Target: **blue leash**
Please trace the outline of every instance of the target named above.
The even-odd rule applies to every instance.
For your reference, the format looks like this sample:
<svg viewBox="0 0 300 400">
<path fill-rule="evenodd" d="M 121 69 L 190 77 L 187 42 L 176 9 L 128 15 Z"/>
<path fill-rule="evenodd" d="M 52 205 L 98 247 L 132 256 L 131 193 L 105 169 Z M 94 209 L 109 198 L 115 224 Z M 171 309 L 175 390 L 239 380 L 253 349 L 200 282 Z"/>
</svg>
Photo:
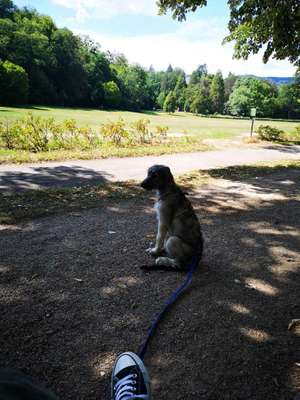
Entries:
<svg viewBox="0 0 300 400">
<path fill-rule="evenodd" d="M 201 256 L 202 255 L 198 254 L 193 256 L 189 266 L 188 274 L 185 280 L 165 302 L 163 309 L 161 311 L 153 321 L 151 325 L 146 338 L 138 353 L 139 357 L 143 360 L 148 347 L 150 341 L 154 334 L 156 328 L 159 322 L 170 307 L 187 287 L 190 283 L 192 279 L 193 274 L 199 263 Z"/>
</svg>

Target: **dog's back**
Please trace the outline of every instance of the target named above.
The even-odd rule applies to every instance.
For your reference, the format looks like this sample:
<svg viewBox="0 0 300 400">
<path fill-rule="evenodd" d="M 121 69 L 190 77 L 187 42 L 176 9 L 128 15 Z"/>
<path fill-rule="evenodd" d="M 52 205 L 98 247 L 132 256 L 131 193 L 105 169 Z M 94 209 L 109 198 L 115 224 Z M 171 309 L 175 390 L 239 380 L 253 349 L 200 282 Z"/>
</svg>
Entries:
<svg viewBox="0 0 300 400">
<path fill-rule="evenodd" d="M 200 224 L 191 203 L 181 189 L 176 185 L 172 191 L 172 192 L 160 200 L 164 208 L 166 207 L 170 209 L 172 213 L 171 223 L 168 229 L 168 235 L 179 237 L 184 242 L 192 247 L 197 254 L 201 254 L 203 246 L 203 239 Z"/>
</svg>

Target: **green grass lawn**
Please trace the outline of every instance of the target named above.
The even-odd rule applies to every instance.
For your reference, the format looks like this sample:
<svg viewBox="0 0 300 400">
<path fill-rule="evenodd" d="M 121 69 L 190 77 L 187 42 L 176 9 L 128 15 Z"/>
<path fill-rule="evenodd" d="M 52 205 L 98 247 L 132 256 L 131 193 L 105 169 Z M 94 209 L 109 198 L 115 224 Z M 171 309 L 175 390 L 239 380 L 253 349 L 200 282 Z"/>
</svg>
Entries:
<svg viewBox="0 0 300 400">
<path fill-rule="evenodd" d="M 150 120 L 150 127 L 154 130 L 156 125 L 169 126 L 169 133 L 182 133 L 185 131 L 191 135 L 198 135 L 203 139 L 207 138 L 226 139 L 233 138 L 242 133 L 249 132 L 250 128 L 250 121 L 239 119 L 205 118 L 188 113 L 181 112 L 172 114 L 161 112 L 146 112 L 142 113 L 122 111 L 109 111 L 89 109 L 35 106 L 24 108 L 0 107 L 0 120 L 5 120 L 12 121 L 23 116 L 30 111 L 37 115 L 44 117 L 53 117 L 56 121 L 61 122 L 66 119 L 75 119 L 80 126 L 89 126 L 94 129 L 98 128 L 104 123 L 110 120 L 114 121 L 121 117 L 129 124 L 142 118 L 146 118 Z M 291 133 L 299 123 L 293 122 L 271 121 L 263 120 L 265 121 L 256 121 L 255 126 L 257 127 L 261 124 L 268 124 Z"/>
<path fill-rule="evenodd" d="M 207 118 L 194 115 L 190 113 L 179 112 L 172 114 L 161 112 L 148 112 L 108 111 L 91 109 L 33 106 L 23 108 L 11 107 L 0 107 L 0 122 L 12 122 L 25 116 L 29 112 L 45 118 L 52 117 L 57 122 L 74 119 L 78 126 L 89 126 L 95 131 L 99 132 L 102 124 L 123 118 L 128 128 L 134 122 L 142 118 L 150 120 L 150 131 L 155 132 L 155 126 L 168 126 L 170 135 L 186 133 L 187 137 L 174 137 L 163 143 L 139 145 L 116 146 L 116 145 L 101 146 L 93 149 L 54 150 L 34 153 L 29 151 L 0 149 L 0 163 L 18 163 L 48 161 L 57 161 L 75 159 L 94 159 L 112 157 L 120 157 L 169 154 L 174 153 L 212 150 L 214 146 L 203 143 L 202 139 L 233 139 L 241 134 L 249 133 L 250 121 L 243 119 L 213 118 Z M 294 134 L 295 128 L 300 122 L 266 121 L 256 121 L 256 126 L 268 124 L 283 130 L 295 141 Z"/>
</svg>

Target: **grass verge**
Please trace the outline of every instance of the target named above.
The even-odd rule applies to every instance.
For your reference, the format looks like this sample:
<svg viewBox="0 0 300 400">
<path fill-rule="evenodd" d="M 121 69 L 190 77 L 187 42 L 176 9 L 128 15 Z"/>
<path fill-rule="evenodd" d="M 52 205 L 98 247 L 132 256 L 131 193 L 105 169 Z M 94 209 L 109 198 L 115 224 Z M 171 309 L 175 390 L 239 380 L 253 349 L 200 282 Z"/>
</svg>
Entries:
<svg viewBox="0 0 300 400">
<path fill-rule="evenodd" d="M 112 146 L 104 146 L 98 149 L 84 150 L 63 150 L 34 153 L 27 151 L 23 151 L 0 149 L 0 164 L 11 163 L 30 163 L 46 161 L 59 161 L 85 159 L 100 159 L 112 157 L 133 157 L 151 155 L 157 155 L 178 153 L 202 151 L 208 151 L 213 149 L 213 146 L 204 144 L 202 141 L 195 138 L 188 138 L 177 140 L 175 139 L 168 143 L 164 144 L 155 144 L 118 147 Z"/>
<path fill-rule="evenodd" d="M 220 168 L 212 169 L 207 171 L 210 177 L 214 178 L 218 178 L 234 180 L 239 180 L 264 176 L 272 174 L 276 172 L 291 169 L 300 169 L 300 160 L 287 160 L 285 161 L 281 160 L 279 161 L 258 163 L 253 165 L 233 166 L 228 167 L 224 168 Z"/>
<path fill-rule="evenodd" d="M 145 199 L 149 196 L 134 182 L 120 182 L 118 183 L 104 183 L 99 185 L 59 189 L 33 190 L 20 193 L 10 194 L 0 194 L 0 223 L 7 224 L 19 222 L 25 220 L 53 214 L 58 214 L 66 212 L 74 212 L 102 206 L 104 201 L 138 199 Z M 176 179 L 179 185 L 187 189 L 192 188 L 197 188 L 208 183 L 210 179 L 215 179 L 220 178 L 234 180 L 241 180 L 247 178 L 262 176 L 289 169 L 300 169 L 300 160 L 293 161 L 280 161 L 241 166 L 237 166 L 213 169 L 205 171 L 201 170 L 180 175 Z"/>
</svg>

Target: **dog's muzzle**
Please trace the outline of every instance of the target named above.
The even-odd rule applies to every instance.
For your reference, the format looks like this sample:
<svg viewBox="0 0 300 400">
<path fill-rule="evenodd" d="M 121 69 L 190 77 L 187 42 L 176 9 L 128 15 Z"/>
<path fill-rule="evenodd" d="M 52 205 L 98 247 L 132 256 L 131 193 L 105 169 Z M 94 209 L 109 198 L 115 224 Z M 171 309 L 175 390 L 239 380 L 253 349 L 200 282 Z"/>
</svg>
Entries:
<svg viewBox="0 0 300 400">
<path fill-rule="evenodd" d="M 141 187 L 146 190 L 152 190 L 154 187 L 151 181 L 148 178 L 146 179 L 141 183 Z"/>
</svg>

